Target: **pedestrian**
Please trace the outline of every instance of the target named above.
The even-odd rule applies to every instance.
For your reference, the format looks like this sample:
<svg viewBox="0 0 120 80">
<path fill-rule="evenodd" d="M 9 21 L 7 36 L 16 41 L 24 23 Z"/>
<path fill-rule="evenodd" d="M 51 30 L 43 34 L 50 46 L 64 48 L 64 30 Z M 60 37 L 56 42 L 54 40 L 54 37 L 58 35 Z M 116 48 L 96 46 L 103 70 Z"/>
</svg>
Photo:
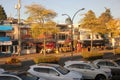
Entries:
<svg viewBox="0 0 120 80">
<path fill-rule="evenodd" d="M 22 48 L 18 47 L 17 52 L 18 56 L 19 55 L 21 54 L 21 49 Z"/>
<path fill-rule="evenodd" d="M 88 52 L 90 52 L 90 46 L 88 46 Z"/>
<path fill-rule="evenodd" d="M 78 42 L 77 45 L 77 53 L 81 52 L 79 53 L 81 53 L 82 51 L 82 47 L 81 43 Z"/>
</svg>

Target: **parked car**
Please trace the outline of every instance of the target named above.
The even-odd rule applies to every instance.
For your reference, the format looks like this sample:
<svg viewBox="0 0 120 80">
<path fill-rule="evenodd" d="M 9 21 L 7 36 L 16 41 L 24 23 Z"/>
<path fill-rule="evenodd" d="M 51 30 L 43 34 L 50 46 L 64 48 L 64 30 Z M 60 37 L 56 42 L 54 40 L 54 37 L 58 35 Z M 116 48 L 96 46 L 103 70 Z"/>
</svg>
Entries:
<svg viewBox="0 0 120 80">
<path fill-rule="evenodd" d="M 111 69 L 112 79 L 113 80 L 119 80 L 120 78 L 120 67 L 117 63 L 112 60 L 106 59 L 97 59 L 99 60 L 94 60 L 93 63 L 101 68 L 107 68 Z"/>
<path fill-rule="evenodd" d="M 112 60 L 115 62 L 120 66 L 120 58 L 116 59 Z"/>
<path fill-rule="evenodd" d="M 71 71 L 59 65 L 55 64 L 41 63 L 39 64 L 38 64 L 30 66 L 30 70 L 29 68 L 28 72 L 39 77 L 49 80 L 81 80 L 82 78 L 82 74 L 79 73 L 75 71 Z"/>
<path fill-rule="evenodd" d="M 74 70 L 78 72 L 82 73 L 84 79 L 89 79 L 102 80 L 111 79 L 112 75 L 111 74 L 111 70 L 109 69 L 103 69 L 105 70 L 98 68 L 100 67 L 98 67 L 87 61 L 88 62 L 84 61 L 67 61 L 66 63 L 65 61 L 65 66 L 64 67 L 70 70 Z"/>
<path fill-rule="evenodd" d="M 6 72 L 5 71 L 5 70 L 1 68 L 0 69 L 0 73 Z"/>
<path fill-rule="evenodd" d="M 117 63 L 112 60 L 106 59 L 96 59 L 98 60 L 94 60 L 93 63 L 98 66 L 101 67 L 114 68 L 120 69 L 120 67 Z"/>
<path fill-rule="evenodd" d="M 12 72 L 4 72 L 0 74 L 0 80 L 45 80 L 45 79 L 37 77 L 27 72 L 20 72 L 16 73 Z"/>
</svg>

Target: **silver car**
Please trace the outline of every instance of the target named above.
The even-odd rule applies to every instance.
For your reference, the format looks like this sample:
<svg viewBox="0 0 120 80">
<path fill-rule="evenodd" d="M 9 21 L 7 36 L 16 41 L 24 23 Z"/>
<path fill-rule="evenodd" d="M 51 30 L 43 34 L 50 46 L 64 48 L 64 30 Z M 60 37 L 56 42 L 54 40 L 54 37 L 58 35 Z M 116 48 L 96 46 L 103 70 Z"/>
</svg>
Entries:
<svg viewBox="0 0 120 80">
<path fill-rule="evenodd" d="M 100 80 L 111 79 L 112 75 L 111 74 L 111 70 L 109 69 L 104 69 L 104 70 L 99 68 L 91 63 L 87 61 L 67 61 L 66 63 L 65 61 L 65 66 L 63 66 L 67 68 L 67 69 L 76 71 L 82 73 L 84 79 L 91 79 Z"/>
<path fill-rule="evenodd" d="M 0 74 L 0 80 L 45 80 L 45 79 L 37 77 L 27 72 L 4 72 Z"/>
<path fill-rule="evenodd" d="M 28 72 L 39 77 L 49 80 L 81 80 L 82 78 L 82 74 L 79 73 L 75 71 L 71 71 L 59 65 L 55 64 L 41 63 L 39 64 L 38 64 L 30 66 L 30 70 L 29 68 Z"/>
</svg>

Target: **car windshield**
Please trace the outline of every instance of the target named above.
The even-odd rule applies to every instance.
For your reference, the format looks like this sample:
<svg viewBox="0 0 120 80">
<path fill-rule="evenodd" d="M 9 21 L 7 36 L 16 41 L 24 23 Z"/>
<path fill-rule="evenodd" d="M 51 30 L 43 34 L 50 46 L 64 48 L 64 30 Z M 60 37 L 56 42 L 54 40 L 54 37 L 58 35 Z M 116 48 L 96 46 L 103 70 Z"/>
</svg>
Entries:
<svg viewBox="0 0 120 80">
<path fill-rule="evenodd" d="M 62 74 L 64 75 L 70 72 L 69 70 L 61 66 L 57 66 L 59 67 L 55 67 L 56 69 L 57 70 Z"/>
<path fill-rule="evenodd" d="M 38 80 L 38 77 L 32 75 L 28 73 L 25 73 L 17 75 L 21 78 L 23 79 L 21 80 Z"/>
</svg>

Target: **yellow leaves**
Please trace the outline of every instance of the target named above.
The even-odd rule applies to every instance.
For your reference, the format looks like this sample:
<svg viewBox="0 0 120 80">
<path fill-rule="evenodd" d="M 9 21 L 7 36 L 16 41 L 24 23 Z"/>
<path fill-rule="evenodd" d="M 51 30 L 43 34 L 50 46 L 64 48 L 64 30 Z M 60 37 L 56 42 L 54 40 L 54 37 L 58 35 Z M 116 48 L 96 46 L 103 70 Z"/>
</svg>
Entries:
<svg viewBox="0 0 120 80">
<path fill-rule="evenodd" d="M 26 13 L 29 14 L 29 16 L 27 20 L 26 21 L 26 22 L 31 24 L 31 29 L 33 38 L 37 38 L 40 34 L 51 33 L 56 31 L 58 29 L 55 28 L 56 24 L 57 23 L 51 22 L 50 22 L 57 14 L 57 13 L 49 9 L 47 9 L 41 5 L 37 4 L 32 4 L 28 6 L 26 6 L 27 11 L 26 9 Z"/>
<path fill-rule="evenodd" d="M 97 50 L 92 51 L 94 50 L 90 51 L 92 52 L 84 51 L 83 50 L 81 56 L 84 58 L 88 58 L 92 57 L 103 56 L 103 53 L 101 53 Z"/>
<path fill-rule="evenodd" d="M 112 37 L 114 37 L 120 34 L 119 30 L 120 26 L 120 24 L 118 25 L 117 23 L 119 22 L 116 20 L 110 20 L 106 25 L 108 30 L 109 30 L 110 33 L 112 33 Z"/>
<path fill-rule="evenodd" d="M 34 21 L 40 22 L 48 20 L 54 18 L 57 14 L 57 13 L 51 10 L 47 9 L 44 7 L 40 5 L 36 4 L 31 4 L 33 5 L 26 6 L 26 10 L 27 8 L 26 13 L 29 14 L 29 18 L 30 16 L 33 20 Z"/>
</svg>

